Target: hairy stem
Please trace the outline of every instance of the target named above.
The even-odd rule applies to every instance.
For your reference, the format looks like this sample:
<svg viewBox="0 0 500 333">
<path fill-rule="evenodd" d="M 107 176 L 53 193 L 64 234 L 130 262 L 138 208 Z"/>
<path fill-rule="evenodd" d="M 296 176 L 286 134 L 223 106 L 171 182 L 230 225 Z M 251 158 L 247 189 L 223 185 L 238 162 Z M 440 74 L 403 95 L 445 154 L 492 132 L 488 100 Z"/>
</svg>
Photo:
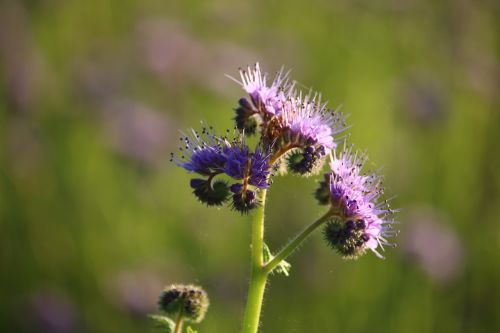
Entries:
<svg viewBox="0 0 500 333">
<path fill-rule="evenodd" d="M 180 333 L 182 331 L 183 321 L 183 310 L 182 308 L 179 312 L 176 322 L 175 326 L 174 333 Z"/>
<path fill-rule="evenodd" d="M 251 275 L 249 288 L 244 316 L 242 331 L 244 333 L 256 333 L 258 330 L 260 319 L 261 308 L 268 274 L 262 270 L 263 264 L 264 228 L 264 212 L 266 197 L 266 190 L 264 189 L 261 193 L 261 204 L 253 218 L 252 225 L 251 256 Z"/>
<path fill-rule="evenodd" d="M 316 229 L 329 219 L 334 216 L 334 213 L 330 210 L 317 220 L 308 226 L 301 232 L 294 237 L 285 247 L 283 247 L 277 255 L 263 267 L 264 274 L 269 274 L 280 262 L 288 257 L 308 236 Z"/>
</svg>

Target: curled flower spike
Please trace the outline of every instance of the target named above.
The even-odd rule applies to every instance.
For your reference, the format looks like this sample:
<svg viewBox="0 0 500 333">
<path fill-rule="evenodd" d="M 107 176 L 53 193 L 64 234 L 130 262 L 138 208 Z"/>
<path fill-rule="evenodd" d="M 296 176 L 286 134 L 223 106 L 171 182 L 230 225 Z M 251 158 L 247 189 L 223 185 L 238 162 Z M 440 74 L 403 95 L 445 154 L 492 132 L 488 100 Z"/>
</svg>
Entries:
<svg viewBox="0 0 500 333">
<path fill-rule="evenodd" d="M 350 148 L 345 147 L 339 155 L 331 155 L 330 172 L 326 174 L 315 194 L 320 204 L 330 204 L 338 219 L 325 227 L 324 234 L 327 242 L 346 258 L 354 258 L 363 253 L 367 249 L 372 250 L 379 258 L 383 256 L 377 251 L 378 247 L 393 245 L 386 240 L 397 232 L 391 229 L 393 221 L 387 218 L 395 211 L 389 209 L 386 201 L 382 202 L 380 198 L 383 192 L 381 178 L 376 174 L 363 173 L 362 169 L 367 159 L 365 155 L 359 155 Z"/>
<path fill-rule="evenodd" d="M 211 128 L 204 127 L 201 133 L 191 129 L 191 135 L 180 137 L 183 144 L 179 149 L 181 157 L 172 155 L 171 160 L 188 171 L 195 172 L 207 178 L 195 178 L 191 180 L 190 185 L 196 197 L 202 202 L 210 206 L 219 206 L 226 202 L 231 195 L 229 185 L 224 180 L 215 180 L 216 176 L 224 174 L 236 180 L 241 181 L 242 191 L 233 194 L 233 207 L 241 212 L 247 212 L 257 206 L 257 202 L 255 198 L 255 190 L 267 188 L 270 169 L 270 154 L 264 152 L 261 148 L 257 147 L 253 153 L 245 143 L 243 133 L 236 133 L 235 137 L 230 141 L 227 136 L 221 137 L 212 133 Z"/>
<path fill-rule="evenodd" d="M 286 156 L 288 170 L 294 173 L 305 176 L 313 175 L 319 173 L 323 167 L 324 163 L 325 151 L 324 146 L 315 147 L 313 146 L 308 146 L 304 149 L 295 149 L 290 153 Z"/>
<path fill-rule="evenodd" d="M 272 165 L 284 156 L 290 171 L 305 176 L 317 173 L 323 165 L 325 155 L 337 146 L 333 138 L 345 129 L 345 119 L 341 113 L 328 109 L 325 103 L 321 103 L 319 94 L 311 92 L 305 95 L 295 90 L 295 84 L 288 79 L 288 73 L 284 74 L 282 69 L 275 77 L 270 86 L 267 86 L 267 75 L 261 72 L 259 64 L 252 68 L 250 67 L 246 70 L 240 70 L 241 82 L 235 79 L 250 96 L 250 101 L 244 98 L 240 98 L 235 119 L 237 128 L 246 133 L 255 133 L 259 127 L 262 146 L 273 150 Z M 313 149 L 312 153 L 305 149 Z"/>
<path fill-rule="evenodd" d="M 365 233 L 366 224 L 362 219 L 355 222 L 353 220 L 349 220 L 344 223 L 340 223 L 333 221 L 327 224 L 323 231 L 324 237 L 328 244 L 340 254 L 343 258 L 355 259 L 366 252 L 367 247 L 366 243 L 370 240 L 370 236 Z"/>
<path fill-rule="evenodd" d="M 232 197 L 232 208 L 237 211 L 243 214 L 247 213 L 251 210 L 255 208 L 259 205 L 259 201 L 257 200 L 255 192 L 247 188 L 240 184 L 233 184 L 230 189 L 234 193 Z"/>
<path fill-rule="evenodd" d="M 167 314 L 173 316 L 181 315 L 183 320 L 198 323 L 202 321 L 205 315 L 209 305 L 209 300 L 206 292 L 201 287 L 192 285 L 171 285 L 165 289 L 159 298 L 158 303 L 159 308 Z"/>
<path fill-rule="evenodd" d="M 227 201 L 229 194 L 229 190 L 228 186 L 226 182 L 219 180 L 213 182 L 210 176 L 208 180 L 196 178 L 190 180 L 190 185 L 193 190 L 193 194 L 203 203 L 207 204 L 207 206 L 220 206 Z"/>
</svg>

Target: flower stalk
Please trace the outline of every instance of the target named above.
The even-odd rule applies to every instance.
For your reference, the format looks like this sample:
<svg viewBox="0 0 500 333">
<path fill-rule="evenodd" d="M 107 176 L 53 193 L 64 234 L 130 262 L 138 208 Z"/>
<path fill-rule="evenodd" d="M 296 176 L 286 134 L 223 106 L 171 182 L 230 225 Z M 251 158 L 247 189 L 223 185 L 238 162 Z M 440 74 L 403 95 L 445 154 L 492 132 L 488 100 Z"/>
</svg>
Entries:
<svg viewBox="0 0 500 333">
<path fill-rule="evenodd" d="M 181 310 L 179 312 L 175 325 L 174 333 L 181 333 L 183 324 L 183 310 L 181 307 Z"/>
<path fill-rule="evenodd" d="M 294 237 L 273 259 L 266 263 L 263 262 L 265 211 L 266 189 L 261 193 L 261 206 L 256 213 L 252 222 L 252 245 L 251 258 L 252 266 L 250 282 L 243 324 L 242 333 L 257 333 L 260 321 L 260 316 L 267 279 L 269 275 L 280 263 L 283 260 L 293 253 L 308 236 L 321 225 L 335 216 L 335 212 L 330 210 L 308 226 L 301 232 Z"/>
<path fill-rule="evenodd" d="M 333 210 L 329 210 L 329 211 L 319 218 L 304 229 L 298 234 L 284 247 L 280 251 L 276 256 L 263 267 L 263 271 L 267 274 L 274 270 L 278 265 L 297 249 L 304 240 L 315 230 L 324 223 L 330 219 L 335 216 Z"/>
<path fill-rule="evenodd" d="M 253 216 L 251 233 L 252 237 L 251 244 L 251 275 L 249 288 L 243 323 L 242 333 L 256 333 L 258 329 L 260 320 L 260 316 L 265 288 L 267 281 L 267 273 L 263 271 L 264 227 L 265 210 L 266 194 L 267 190 L 262 190 L 260 198 L 261 204 Z"/>
<path fill-rule="evenodd" d="M 189 172 L 197 174 L 189 183 L 195 197 L 203 204 L 218 207 L 226 205 L 240 214 L 252 214 L 251 233 L 251 274 L 243 321 L 242 333 L 258 333 L 261 310 L 268 276 L 273 272 L 288 274 L 288 263 L 284 262 L 315 230 L 322 226 L 324 238 L 328 245 L 345 259 L 355 259 L 370 250 L 382 258 L 380 251 L 393 244 L 387 239 L 397 234 L 392 228 L 394 221 L 391 216 L 395 212 L 383 198 L 382 179 L 379 174 L 363 170 L 367 157 L 344 142 L 343 147 L 338 146 L 340 134 L 346 130 L 345 117 L 341 112 L 328 108 L 327 103 L 321 102 L 321 93 L 300 90 L 283 70 L 279 71 L 271 83 L 267 84 L 268 74 L 261 71 L 259 64 L 240 70 L 240 80 L 231 78 L 244 89 L 249 96 L 240 98 L 235 113 L 235 130 L 231 136 L 229 129 L 224 136 L 216 134 L 211 126 L 203 126 L 201 130 L 190 130 L 181 136 L 177 154 L 171 153 L 171 161 Z M 320 174 L 328 159 L 329 167 L 314 194 L 319 204 L 327 206 L 326 213 L 307 226 L 286 244 L 277 254 L 273 255 L 264 242 L 266 193 L 275 176 L 282 176 L 288 173 L 306 177 Z M 166 290 L 160 300 L 160 307 L 168 314 L 178 314 L 174 333 L 180 333 L 183 321 L 200 322 L 209 302 L 205 293 L 192 286 L 173 286 Z M 252 147 L 247 144 L 246 138 L 253 135 L 259 136 L 257 144 Z M 188 300 L 187 295 L 196 296 L 194 300 L 185 303 L 186 307 L 179 313 L 178 306 Z"/>
</svg>

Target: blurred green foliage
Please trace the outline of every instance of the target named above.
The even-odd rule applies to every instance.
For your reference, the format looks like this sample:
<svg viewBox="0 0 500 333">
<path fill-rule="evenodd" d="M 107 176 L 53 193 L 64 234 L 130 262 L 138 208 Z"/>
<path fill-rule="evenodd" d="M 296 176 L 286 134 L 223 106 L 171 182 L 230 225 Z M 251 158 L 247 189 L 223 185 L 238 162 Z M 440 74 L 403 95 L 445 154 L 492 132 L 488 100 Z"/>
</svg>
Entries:
<svg viewBox="0 0 500 333">
<path fill-rule="evenodd" d="M 500 218 L 500 61 L 500 7 L 497 1 L 338 0 L 233 2 L 229 1 L 92 0 L 82 1 L 47 0 L 0 2 L 0 332 L 147 332 L 151 326 L 146 314 L 154 311 L 162 286 L 175 282 L 196 283 L 206 287 L 212 303 L 205 321 L 194 328 L 203 333 L 238 332 L 249 275 L 249 219 L 225 209 L 209 209 L 197 203 L 188 186 L 189 175 L 169 162 L 169 152 L 175 150 L 179 130 L 207 120 L 222 130 L 231 126 L 232 109 L 243 92 L 223 74 L 237 75 L 237 67 L 258 61 L 271 73 L 284 65 L 301 84 L 321 91 L 332 107 L 342 106 L 352 125 L 350 140 L 362 149 L 367 148 L 376 169 L 382 164 L 389 195 L 398 194 L 392 205 L 402 208 L 399 248 L 387 252 L 384 262 L 370 254 L 355 262 L 343 261 L 324 244 L 318 232 L 291 259 L 291 276 L 273 275 L 264 305 L 263 326 L 264 332 L 500 332 Z M 273 252 L 297 230 L 323 213 L 311 197 L 316 181 L 289 177 L 277 178 L 268 196 L 267 227 L 268 243 Z"/>
</svg>

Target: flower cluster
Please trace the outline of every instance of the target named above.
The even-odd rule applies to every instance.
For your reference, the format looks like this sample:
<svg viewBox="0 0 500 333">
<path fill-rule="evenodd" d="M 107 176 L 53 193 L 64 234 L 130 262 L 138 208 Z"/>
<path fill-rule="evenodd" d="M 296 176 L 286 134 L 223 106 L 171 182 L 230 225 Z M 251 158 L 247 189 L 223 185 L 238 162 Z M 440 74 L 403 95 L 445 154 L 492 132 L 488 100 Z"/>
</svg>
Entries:
<svg viewBox="0 0 500 333">
<path fill-rule="evenodd" d="M 172 161 L 188 171 L 200 175 L 189 182 L 193 192 L 200 201 L 210 206 L 220 206 L 229 201 L 232 208 L 242 213 L 247 213 L 258 206 L 260 193 L 270 185 L 271 177 L 279 171 L 281 175 L 288 172 L 304 176 L 316 175 L 321 171 L 326 160 L 330 157 L 330 171 L 326 173 L 316 192 L 316 197 L 321 204 L 330 205 L 331 218 L 324 230 L 325 240 L 345 258 L 354 258 L 370 249 L 380 258 L 379 246 L 390 245 L 386 238 L 393 233 L 388 217 L 392 212 L 380 198 L 382 193 L 380 177 L 376 174 L 366 174 L 361 171 L 367 156 L 355 153 L 352 148 L 338 147 L 339 135 L 346 130 L 345 116 L 338 111 L 329 109 L 317 92 L 299 90 L 296 83 L 289 79 L 289 73 L 282 70 L 268 84 L 268 75 L 257 65 L 240 70 L 240 79 L 234 79 L 248 95 L 239 99 L 234 118 L 236 130 L 231 140 L 228 133 L 224 136 L 215 135 L 211 127 L 204 127 L 201 132 L 194 130 L 182 136 L 178 155 L 172 154 Z M 247 136 L 258 135 L 258 145 L 252 150 L 245 142 Z"/>
<path fill-rule="evenodd" d="M 259 132 L 262 145 L 269 148 L 274 154 L 273 162 L 278 161 L 281 157 L 285 157 L 287 169 L 292 172 L 302 175 L 310 175 L 318 172 L 326 155 L 337 146 L 334 137 L 345 130 L 345 119 L 341 113 L 327 108 L 326 103 L 322 103 L 319 94 L 311 92 L 306 94 L 296 89 L 295 84 L 288 79 L 288 73 L 279 71 L 269 87 L 267 83 L 267 74 L 262 73 L 258 63 L 255 66 L 240 70 L 241 81 L 235 79 L 249 95 L 249 99 L 241 98 L 237 107 L 235 120 L 237 128 L 248 134 Z"/>
<path fill-rule="evenodd" d="M 191 133 L 180 138 L 182 143 L 179 149 L 180 154 L 176 156 L 172 153 L 171 160 L 188 171 L 196 173 L 204 178 L 191 178 L 190 185 L 196 197 L 202 202 L 210 206 L 220 206 L 232 196 L 232 207 L 241 212 L 246 212 L 256 207 L 258 203 L 255 191 L 268 187 L 268 179 L 270 171 L 269 159 L 270 155 L 258 147 L 252 152 L 244 141 L 244 136 L 238 132 L 231 141 L 227 136 L 221 137 L 213 134 L 213 127 L 203 127 L 201 133 L 191 129 Z M 224 180 L 215 180 L 217 175 L 226 175 L 236 182 L 230 185 Z"/>
<path fill-rule="evenodd" d="M 376 248 L 391 245 L 386 238 L 396 233 L 391 227 L 393 221 L 387 218 L 395 211 L 390 209 L 387 202 L 380 199 L 383 192 L 381 177 L 376 173 L 364 173 L 362 170 L 367 159 L 366 155 L 354 152 L 352 148 L 344 146 L 342 151 L 338 154 L 331 154 L 330 171 L 324 174 L 324 180 L 320 184 L 315 194 L 319 203 L 325 205 L 330 204 L 332 213 L 337 218 L 328 223 L 323 231 L 326 241 L 343 256 L 347 258 L 355 258 L 362 254 L 368 249 L 372 250 L 378 257 L 382 257 Z"/>
</svg>

